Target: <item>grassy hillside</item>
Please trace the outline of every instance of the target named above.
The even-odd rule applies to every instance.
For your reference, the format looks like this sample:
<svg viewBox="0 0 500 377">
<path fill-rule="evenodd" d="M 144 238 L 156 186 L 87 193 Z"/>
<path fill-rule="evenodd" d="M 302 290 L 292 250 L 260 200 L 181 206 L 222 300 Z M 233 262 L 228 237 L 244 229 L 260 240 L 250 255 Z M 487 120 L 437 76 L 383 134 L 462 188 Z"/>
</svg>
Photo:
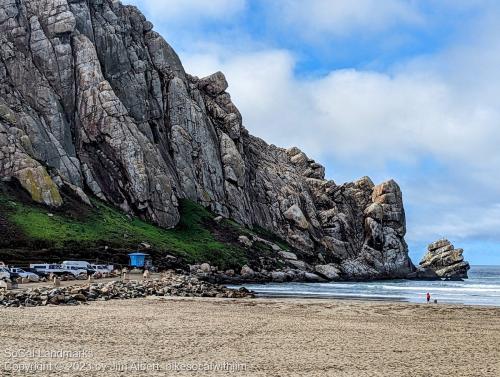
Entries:
<svg viewBox="0 0 500 377">
<path fill-rule="evenodd" d="M 22 191 L 4 183 L 0 187 L 0 232 L 5 235 L 0 242 L 0 260 L 22 260 L 27 258 L 42 259 L 41 254 L 36 253 L 42 250 L 44 256 L 88 255 L 90 259 L 106 246 L 105 250 L 114 250 L 116 255 L 103 255 L 101 251 L 98 258 L 116 260 L 117 254 L 122 262 L 126 264 L 126 252 L 136 249 L 141 242 L 146 242 L 152 246 L 152 256 L 158 258 L 163 255 L 171 254 L 188 263 L 203 262 L 207 261 L 222 268 L 238 268 L 247 262 L 246 251 L 237 243 L 237 236 L 246 231 L 228 220 L 219 224 L 212 220 L 214 215 L 204 208 L 187 200 L 182 200 L 180 204 L 181 221 L 175 229 L 166 230 L 127 215 L 99 200 L 92 199 L 93 208 L 83 205 L 67 192 L 65 196 L 65 205 L 59 209 L 52 209 L 33 203 Z"/>
</svg>

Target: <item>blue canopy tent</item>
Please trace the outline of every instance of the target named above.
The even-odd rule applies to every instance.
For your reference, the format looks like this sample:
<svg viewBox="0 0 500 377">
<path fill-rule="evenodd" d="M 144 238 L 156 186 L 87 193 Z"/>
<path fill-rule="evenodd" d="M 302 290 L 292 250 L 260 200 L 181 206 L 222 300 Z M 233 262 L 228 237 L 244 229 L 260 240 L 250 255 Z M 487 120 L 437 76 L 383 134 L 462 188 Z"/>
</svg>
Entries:
<svg viewBox="0 0 500 377">
<path fill-rule="evenodd" d="M 136 268 L 150 267 L 152 266 L 151 259 L 150 255 L 145 253 L 138 252 L 134 252 L 129 254 L 128 255 L 130 259 L 130 266 Z"/>
</svg>

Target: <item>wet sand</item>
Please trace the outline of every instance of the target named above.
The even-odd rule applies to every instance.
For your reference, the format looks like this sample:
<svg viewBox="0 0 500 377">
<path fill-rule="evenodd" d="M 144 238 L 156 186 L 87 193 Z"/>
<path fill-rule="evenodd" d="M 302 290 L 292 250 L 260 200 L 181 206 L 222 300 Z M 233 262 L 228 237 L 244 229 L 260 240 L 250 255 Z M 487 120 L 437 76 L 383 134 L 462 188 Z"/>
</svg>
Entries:
<svg viewBox="0 0 500 377">
<path fill-rule="evenodd" d="M 21 369 L 31 368 L 36 376 L 213 376 L 224 375 L 249 376 L 500 376 L 500 308 L 339 300 L 271 299 L 210 299 L 149 298 L 136 300 L 100 302 L 74 307 L 0 308 L 0 376 L 27 376 Z"/>
</svg>

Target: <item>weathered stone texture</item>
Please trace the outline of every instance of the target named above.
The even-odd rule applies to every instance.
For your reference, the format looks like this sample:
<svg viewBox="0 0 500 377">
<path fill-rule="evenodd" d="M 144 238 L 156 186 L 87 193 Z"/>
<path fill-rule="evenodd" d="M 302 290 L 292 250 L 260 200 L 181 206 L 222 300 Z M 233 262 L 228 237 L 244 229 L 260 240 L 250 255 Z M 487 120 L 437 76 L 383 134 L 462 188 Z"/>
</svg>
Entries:
<svg viewBox="0 0 500 377">
<path fill-rule="evenodd" d="M 330 279 L 400 277 L 413 270 L 405 241 L 405 217 L 400 189 L 394 180 L 375 186 L 368 177 L 340 185 L 325 179 L 325 169 L 297 148 L 282 149 L 250 135 L 243 125 L 243 118 L 227 93 L 228 83 L 220 71 L 202 79 L 188 75 L 175 52 L 136 8 L 113 0 L 0 0 L 0 171 L 3 179 L 17 178 L 37 201 L 59 206 L 61 199 L 53 180 L 66 185 L 81 195 L 85 191 L 164 227 L 174 227 L 178 221 L 178 198 L 189 198 L 245 225 L 263 227 L 283 237 L 307 256 L 308 261 L 293 261 L 309 273 L 314 270 Z"/>
<path fill-rule="evenodd" d="M 433 271 L 439 278 L 452 279 L 462 279 L 468 277 L 467 272 L 470 268 L 469 262 L 464 261 L 463 253 L 463 249 L 455 249 L 449 240 L 445 239 L 441 239 L 430 244 L 426 253 L 422 259 L 419 266 L 420 268 Z"/>
</svg>

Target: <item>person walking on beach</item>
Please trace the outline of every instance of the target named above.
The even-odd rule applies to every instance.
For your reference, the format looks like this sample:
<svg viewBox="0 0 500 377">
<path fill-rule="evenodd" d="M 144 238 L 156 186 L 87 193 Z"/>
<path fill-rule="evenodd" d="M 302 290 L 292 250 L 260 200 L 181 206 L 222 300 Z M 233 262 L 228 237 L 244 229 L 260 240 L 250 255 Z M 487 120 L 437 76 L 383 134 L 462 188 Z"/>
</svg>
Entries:
<svg viewBox="0 0 500 377">
<path fill-rule="evenodd" d="M 429 292 L 427 292 L 426 297 L 427 303 L 429 303 L 431 298 L 431 296 Z"/>
</svg>

